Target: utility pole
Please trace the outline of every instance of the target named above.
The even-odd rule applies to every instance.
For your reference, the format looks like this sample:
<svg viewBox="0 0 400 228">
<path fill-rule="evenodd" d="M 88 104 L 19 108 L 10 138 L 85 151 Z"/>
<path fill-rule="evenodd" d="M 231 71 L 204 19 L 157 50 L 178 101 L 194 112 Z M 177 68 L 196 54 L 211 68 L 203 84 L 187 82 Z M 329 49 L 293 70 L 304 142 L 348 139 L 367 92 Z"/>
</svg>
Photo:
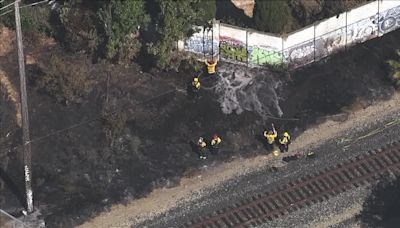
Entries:
<svg viewBox="0 0 400 228">
<path fill-rule="evenodd" d="M 23 151 L 23 155 L 24 171 L 25 179 L 26 201 L 26 211 L 28 214 L 33 212 L 33 194 L 31 184 L 32 180 L 31 163 L 31 150 L 29 128 L 29 118 L 27 100 L 26 82 L 25 75 L 25 66 L 23 48 L 22 35 L 20 17 L 19 6 L 20 0 L 15 0 L 15 14 L 16 32 L 18 52 L 19 73 L 20 77 L 20 94 L 21 102 L 22 124 L 22 129 Z"/>
</svg>

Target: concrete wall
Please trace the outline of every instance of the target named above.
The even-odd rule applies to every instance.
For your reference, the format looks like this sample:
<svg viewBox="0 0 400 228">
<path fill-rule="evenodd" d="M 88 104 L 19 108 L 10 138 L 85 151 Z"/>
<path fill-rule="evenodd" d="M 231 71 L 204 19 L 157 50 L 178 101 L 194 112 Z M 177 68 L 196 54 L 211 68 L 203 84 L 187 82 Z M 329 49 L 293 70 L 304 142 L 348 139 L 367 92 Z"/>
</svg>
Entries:
<svg viewBox="0 0 400 228">
<path fill-rule="evenodd" d="M 198 27 L 199 31 L 187 40 L 178 42 L 178 47 L 183 50 L 193 53 L 201 59 L 209 58 L 218 56 L 226 61 L 244 64 L 250 66 L 275 65 L 286 64 L 291 68 L 296 68 L 318 60 L 352 45 L 363 42 L 395 30 L 400 27 L 400 0 L 377 0 L 325 20 L 317 22 L 312 25 L 289 34 L 284 37 L 232 26 L 224 24 L 214 21 L 212 29 L 205 29 Z"/>
</svg>

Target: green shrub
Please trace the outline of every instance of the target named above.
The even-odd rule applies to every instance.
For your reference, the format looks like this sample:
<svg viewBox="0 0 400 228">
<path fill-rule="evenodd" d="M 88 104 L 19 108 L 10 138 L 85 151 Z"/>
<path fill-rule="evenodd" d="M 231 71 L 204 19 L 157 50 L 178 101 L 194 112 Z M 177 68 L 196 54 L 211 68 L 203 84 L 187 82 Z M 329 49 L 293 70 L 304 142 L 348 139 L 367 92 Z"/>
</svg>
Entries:
<svg viewBox="0 0 400 228">
<path fill-rule="evenodd" d="M 21 8 L 20 11 L 21 27 L 24 32 L 34 32 L 50 34 L 51 32 L 51 27 L 49 22 L 50 14 L 50 9 L 47 7 L 31 7 L 29 8 Z M 15 12 L 11 12 L 1 17 L 0 18 L 0 23 L 10 28 L 15 29 Z M 7 8 L 9 9 L 11 8 L 13 9 L 14 7 Z"/>
<path fill-rule="evenodd" d="M 199 3 L 202 15 L 199 20 L 197 24 L 201 25 L 208 24 L 208 22 L 216 17 L 216 13 L 217 9 L 216 4 L 216 0 L 201 0 Z"/>
<path fill-rule="evenodd" d="M 255 24 L 258 30 L 274 33 L 282 33 L 288 24 L 291 14 L 290 9 L 286 0 L 258 0 L 255 5 L 254 16 Z"/>
<path fill-rule="evenodd" d="M 126 1 L 120 0 L 115 0 L 108 3 L 98 12 L 98 16 L 102 24 L 105 33 L 106 45 L 105 43 L 106 51 L 106 57 L 109 59 L 113 59 L 120 61 L 132 60 L 137 54 L 141 48 L 141 44 L 138 39 L 139 31 L 140 27 L 146 27 L 150 21 L 150 18 L 145 9 L 145 0 L 130 0 Z"/>
<path fill-rule="evenodd" d="M 103 107 L 102 114 L 102 119 L 103 131 L 106 137 L 107 142 L 111 144 L 112 145 L 115 138 L 121 135 L 122 132 L 125 127 L 127 119 L 127 117 L 126 113 L 116 108 L 111 108 L 111 107 L 107 105 Z"/>
<path fill-rule="evenodd" d="M 400 50 L 397 50 L 396 52 L 398 56 L 397 59 L 398 60 L 390 60 L 386 61 L 390 68 L 389 78 L 394 82 L 396 86 L 400 88 Z"/>
<path fill-rule="evenodd" d="M 201 1 L 199 0 L 182 0 L 172 1 L 156 0 L 160 7 L 160 15 L 156 22 L 158 25 L 156 30 L 158 41 L 149 44 L 148 49 L 149 53 L 155 56 L 158 67 L 162 69 L 176 69 L 180 62 L 180 57 L 177 48 L 177 41 L 189 37 L 193 31 L 193 25 L 200 21 L 204 20 L 205 16 L 205 11 L 200 7 Z"/>
<path fill-rule="evenodd" d="M 76 64 L 75 63 L 64 58 L 53 55 L 50 60 L 50 62 L 47 69 L 43 69 L 45 74 L 37 78 L 37 85 L 40 89 L 45 91 L 49 94 L 57 99 L 57 101 L 62 102 L 66 104 L 73 103 L 82 103 L 85 97 L 92 91 L 94 83 L 90 76 L 89 70 L 87 64 L 80 62 Z"/>
<path fill-rule="evenodd" d="M 84 7 L 81 2 L 77 1 L 72 1 L 68 2 L 65 2 L 63 6 L 58 13 L 57 17 L 59 22 L 54 25 L 57 29 L 56 38 L 62 42 L 67 48 L 75 52 L 84 51 L 88 53 L 92 53 L 96 51 L 101 43 L 103 42 L 103 38 L 99 36 L 97 15 L 92 9 Z"/>
</svg>

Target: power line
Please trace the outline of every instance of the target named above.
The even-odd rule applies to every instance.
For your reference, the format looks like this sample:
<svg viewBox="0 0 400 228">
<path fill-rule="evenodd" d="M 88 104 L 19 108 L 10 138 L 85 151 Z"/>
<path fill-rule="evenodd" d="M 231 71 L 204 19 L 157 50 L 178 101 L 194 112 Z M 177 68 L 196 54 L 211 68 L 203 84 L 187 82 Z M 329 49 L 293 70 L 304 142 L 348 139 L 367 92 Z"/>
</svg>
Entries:
<svg viewBox="0 0 400 228">
<path fill-rule="evenodd" d="M 44 0 L 42 1 L 41 1 L 25 5 L 20 6 L 19 9 L 22 9 L 23 8 L 35 6 L 43 3 L 49 2 L 49 0 Z M 9 10 L 1 14 L 0 15 L 1 16 L 3 16 L 14 11 L 14 9 L 10 9 L 12 10 Z"/>
<path fill-rule="evenodd" d="M 0 9 L 1 10 L 5 9 L 14 5 L 17 1 L 14 2 L 9 4 L 1 8 Z"/>
<path fill-rule="evenodd" d="M 29 144 L 39 141 L 64 132 L 84 125 L 101 119 L 102 118 L 101 114 L 100 116 L 80 122 L 79 123 L 68 126 L 68 127 L 57 130 L 51 132 L 33 139 L 27 142 Z M 172 93 L 177 92 L 183 92 L 186 90 L 178 88 L 175 88 L 155 96 L 143 101 L 137 102 L 133 105 L 140 105 L 148 103 L 153 100 Z M 276 117 L 271 115 L 267 115 L 268 118 L 275 119 L 290 121 L 297 121 L 300 119 L 296 118 L 286 118 Z M 22 144 L 13 147 L 9 147 L 8 150 L 9 152 L 14 150 L 24 145 Z M 208 81 L 209 78 L 204 79 Z"/>
</svg>

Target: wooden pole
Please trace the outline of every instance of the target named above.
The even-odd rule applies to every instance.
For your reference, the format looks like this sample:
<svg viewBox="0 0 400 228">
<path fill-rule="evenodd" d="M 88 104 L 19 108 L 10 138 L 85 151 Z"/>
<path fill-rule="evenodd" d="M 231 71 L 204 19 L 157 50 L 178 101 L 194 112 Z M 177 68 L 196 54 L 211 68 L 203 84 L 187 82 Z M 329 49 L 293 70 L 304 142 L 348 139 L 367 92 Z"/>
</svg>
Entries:
<svg viewBox="0 0 400 228">
<path fill-rule="evenodd" d="M 211 42 L 212 54 L 211 52 L 212 56 L 212 61 L 214 61 L 214 52 L 213 43 L 214 35 L 213 31 L 214 27 L 214 20 L 212 21 L 211 34 Z"/>
<path fill-rule="evenodd" d="M 15 0 L 15 13 L 16 33 L 17 37 L 18 57 L 19 70 L 20 80 L 20 92 L 21 102 L 22 124 L 22 129 L 23 151 L 23 155 L 24 169 L 25 179 L 26 201 L 26 209 L 27 213 L 33 213 L 33 192 L 31 186 L 32 179 L 31 164 L 31 150 L 29 128 L 29 118 L 27 100 L 26 82 L 25 75 L 25 66 L 23 49 L 22 34 L 20 18 L 19 6 L 20 0 Z"/>
</svg>

